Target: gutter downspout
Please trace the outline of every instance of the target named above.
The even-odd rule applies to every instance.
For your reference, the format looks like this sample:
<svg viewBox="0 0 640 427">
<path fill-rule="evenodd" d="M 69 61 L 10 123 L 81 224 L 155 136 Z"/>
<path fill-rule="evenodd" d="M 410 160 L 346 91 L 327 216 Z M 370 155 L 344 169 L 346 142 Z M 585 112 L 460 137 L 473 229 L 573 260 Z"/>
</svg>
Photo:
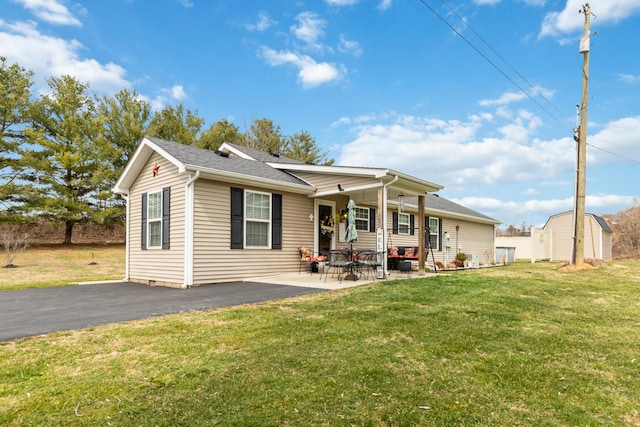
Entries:
<svg viewBox="0 0 640 427">
<path fill-rule="evenodd" d="M 195 196 L 194 182 L 200 177 L 200 172 L 198 169 L 193 176 L 190 176 L 185 185 L 185 237 L 184 260 L 184 279 L 182 288 L 188 288 L 193 286 L 193 271 L 194 267 L 193 263 L 194 251 L 194 202 Z"/>
<path fill-rule="evenodd" d="M 385 277 L 387 277 L 389 273 L 388 270 L 388 254 L 386 250 L 388 246 L 387 238 L 388 236 L 388 227 L 387 200 L 388 198 L 387 187 L 395 183 L 399 179 L 399 175 L 395 175 L 394 179 L 387 183 L 383 185 L 383 210 L 382 215 L 383 221 L 384 245 L 385 249 L 384 251 L 383 262 Z"/>
<path fill-rule="evenodd" d="M 129 194 L 120 194 L 125 201 L 126 205 L 126 211 L 125 234 L 125 272 L 124 281 L 129 281 L 129 272 L 130 250 L 130 212 Z"/>
</svg>

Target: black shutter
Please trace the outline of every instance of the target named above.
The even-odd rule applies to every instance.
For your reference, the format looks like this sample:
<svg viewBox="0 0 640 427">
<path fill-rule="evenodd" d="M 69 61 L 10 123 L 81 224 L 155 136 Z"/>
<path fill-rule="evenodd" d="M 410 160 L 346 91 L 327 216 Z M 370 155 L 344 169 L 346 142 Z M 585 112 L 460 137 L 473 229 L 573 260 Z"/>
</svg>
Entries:
<svg viewBox="0 0 640 427">
<path fill-rule="evenodd" d="M 369 211 L 369 231 L 372 232 L 376 232 L 376 224 L 375 219 L 376 221 L 375 212 L 375 208 L 370 208 Z"/>
<path fill-rule="evenodd" d="M 243 233 L 244 189 L 231 187 L 231 249 L 243 249 Z"/>
<path fill-rule="evenodd" d="M 442 234 L 442 218 L 439 218 L 438 223 L 438 244 L 437 242 L 438 247 L 437 250 L 442 251 L 442 244 L 441 244 L 443 232 Z"/>
<path fill-rule="evenodd" d="M 412 213 L 410 216 L 410 235 L 414 235 L 415 233 L 414 229 L 415 227 L 415 217 Z"/>
<path fill-rule="evenodd" d="M 162 204 L 162 249 L 170 249 L 170 193 L 172 188 L 168 187 L 163 188 Z"/>
<path fill-rule="evenodd" d="M 436 249 L 431 247 L 430 232 L 429 221 L 429 217 L 425 215 L 424 223 L 425 243 L 425 247 L 427 248 Z"/>
<path fill-rule="evenodd" d="M 282 194 L 272 194 L 272 249 L 282 249 Z"/>
<path fill-rule="evenodd" d="M 141 249 L 146 251 L 147 247 L 147 193 L 143 193 L 142 196 L 141 220 Z"/>
<path fill-rule="evenodd" d="M 392 212 L 392 234 L 398 234 L 399 221 L 398 220 L 398 213 L 396 212 Z"/>
</svg>

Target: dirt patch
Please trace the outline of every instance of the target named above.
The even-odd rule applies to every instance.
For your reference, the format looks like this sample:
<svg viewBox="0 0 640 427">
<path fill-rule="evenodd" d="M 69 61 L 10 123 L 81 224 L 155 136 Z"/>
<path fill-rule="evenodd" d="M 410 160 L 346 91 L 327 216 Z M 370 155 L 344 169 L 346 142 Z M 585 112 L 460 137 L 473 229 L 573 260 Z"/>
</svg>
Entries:
<svg viewBox="0 0 640 427">
<path fill-rule="evenodd" d="M 584 263 L 579 265 L 571 264 L 565 265 L 559 268 L 560 271 L 566 271 L 571 272 L 575 271 L 590 270 L 596 269 L 596 267 L 586 263 Z"/>
</svg>

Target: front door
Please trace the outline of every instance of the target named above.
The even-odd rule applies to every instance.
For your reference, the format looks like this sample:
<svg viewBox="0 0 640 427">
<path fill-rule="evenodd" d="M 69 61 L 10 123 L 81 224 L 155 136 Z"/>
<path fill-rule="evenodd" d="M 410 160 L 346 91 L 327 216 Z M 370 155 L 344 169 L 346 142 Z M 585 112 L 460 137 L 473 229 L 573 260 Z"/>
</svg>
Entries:
<svg viewBox="0 0 640 427">
<path fill-rule="evenodd" d="M 333 209 L 334 209 L 332 205 L 318 204 L 318 227 L 317 231 L 318 235 L 318 252 L 329 252 L 333 247 L 332 241 L 337 231 Z"/>
</svg>

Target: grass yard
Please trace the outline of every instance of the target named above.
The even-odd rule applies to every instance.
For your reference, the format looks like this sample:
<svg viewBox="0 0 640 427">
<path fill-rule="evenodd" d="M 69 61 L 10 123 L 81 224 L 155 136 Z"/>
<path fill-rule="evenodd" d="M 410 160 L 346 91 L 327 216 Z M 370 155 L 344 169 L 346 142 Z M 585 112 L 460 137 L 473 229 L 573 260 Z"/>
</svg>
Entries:
<svg viewBox="0 0 640 427">
<path fill-rule="evenodd" d="M 125 245 L 85 245 L 75 244 L 73 245 L 50 245 L 29 247 L 26 251 L 15 258 L 14 263 L 18 268 L 0 268 L 0 291 L 39 287 L 64 286 L 74 282 L 122 279 L 125 273 Z M 0 258 L 0 266 L 4 266 L 7 258 Z"/>
<path fill-rule="evenodd" d="M 384 282 L 279 301 L 211 311 L 195 312 L 0 343 L 0 424 L 14 426 L 36 425 L 241 426 L 640 426 L 640 261 L 614 261 L 599 269 L 567 272 L 554 263 L 518 263 L 499 268 L 456 272 L 431 278 Z"/>
</svg>

